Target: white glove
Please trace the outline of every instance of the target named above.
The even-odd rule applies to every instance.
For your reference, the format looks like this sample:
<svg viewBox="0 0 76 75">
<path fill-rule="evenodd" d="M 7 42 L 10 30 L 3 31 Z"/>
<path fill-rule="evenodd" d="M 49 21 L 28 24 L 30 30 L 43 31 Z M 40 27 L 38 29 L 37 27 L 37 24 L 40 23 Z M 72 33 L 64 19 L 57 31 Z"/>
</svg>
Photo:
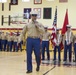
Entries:
<svg viewBox="0 0 76 75">
<path fill-rule="evenodd" d="M 22 42 L 21 41 L 20 37 L 18 40 L 18 43 Z"/>
<path fill-rule="evenodd" d="M 59 46 L 59 44 L 60 43 L 56 42 L 56 45 Z"/>
<path fill-rule="evenodd" d="M 17 47 L 19 45 L 18 41 L 17 43 Z"/>
</svg>

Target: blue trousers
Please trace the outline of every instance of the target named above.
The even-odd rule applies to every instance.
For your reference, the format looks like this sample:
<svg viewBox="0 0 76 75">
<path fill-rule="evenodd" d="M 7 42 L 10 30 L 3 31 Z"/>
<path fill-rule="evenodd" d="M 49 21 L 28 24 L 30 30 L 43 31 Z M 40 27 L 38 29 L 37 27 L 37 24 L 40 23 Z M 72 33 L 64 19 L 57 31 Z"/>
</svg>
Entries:
<svg viewBox="0 0 76 75">
<path fill-rule="evenodd" d="M 22 52 L 22 40 L 19 44 L 18 49 L 19 51 L 19 47 Z"/>
<path fill-rule="evenodd" d="M 56 53 L 58 48 L 58 60 L 60 61 L 61 60 L 61 56 L 60 51 L 61 53 L 60 48 L 60 46 L 55 46 L 54 49 L 54 60 L 56 60 Z"/>
<path fill-rule="evenodd" d="M 35 38 L 27 38 L 26 51 L 27 49 L 27 70 L 31 70 L 32 72 L 32 52 L 34 48 L 34 51 L 36 59 L 37 66 L 40 66 L 40 39 L 38 38 L 33 39 Z"/>
<path fill-rule="evenodd" d="M 75 59 L 76 62 L 76 42 L 74 45 L 74 49 Z"/>
<path fill-rule="evenodd" d="M 6 40 L 1 40 L 1 46 L 4 51 L 6 50 L 6 44 L 7 44 Z"/>
<path fill-rule="evenodd" d="M 10 51 L 11 53 L 12 49 L 12 41 L 8 41 L 7 44 L 7 51 Z"/>
<path fill-rule="evenodd" d="M 72 50 L 72 43 L 68 45 L 67 46 L 66 42 L 65 40 L 64 52 L 64 61 L 67 61 L 67 52 L 69 52 L 69 62 L 71 62 Z"/>
<path fill-rule="evenodd" d="M 17 42 L 13 42 L 14 48 L 15 51 L 18 52 L 18 49 Z"/>
<path fill-rule="evenodd" d="M 45 49 L 47 53 L 47 59 L 49 60 L 50 59 L 49 48 L 49 41 L 42 41 L 42 60 L 46 59 L 45 58 Z"/>
<path fill-rule="evenodd" d="M 0 38 L 0 51 L 2 51 L 1 40 Z"/>
</svg>

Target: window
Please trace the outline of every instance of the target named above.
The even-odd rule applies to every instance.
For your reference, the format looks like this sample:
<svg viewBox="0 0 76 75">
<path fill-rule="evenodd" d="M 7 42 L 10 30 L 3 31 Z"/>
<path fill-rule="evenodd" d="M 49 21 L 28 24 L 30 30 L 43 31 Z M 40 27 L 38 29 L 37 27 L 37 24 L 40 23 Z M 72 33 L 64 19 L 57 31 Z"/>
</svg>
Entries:
<svg viewBox="0 0 76 75">
<path fill-rule="evenodd" d="M 30 0 L 22 0 L 22 2 L 30 2 Z"/>
<path fill-rule="evenodd" d="M 4 3 L 8 1 L 6 0 L 0 0 L 0 3 Z"/>
</svg>

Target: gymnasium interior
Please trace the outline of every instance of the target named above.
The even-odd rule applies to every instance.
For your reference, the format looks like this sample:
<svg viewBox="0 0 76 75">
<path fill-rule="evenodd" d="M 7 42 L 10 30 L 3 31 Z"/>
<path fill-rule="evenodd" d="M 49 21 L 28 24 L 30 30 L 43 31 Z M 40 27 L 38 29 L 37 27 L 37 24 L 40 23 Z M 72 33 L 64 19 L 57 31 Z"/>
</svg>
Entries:
<svg viewBox="0 0 76 75">
<path fill-rule="evenodd" d="M 61 33 L 64 26 L 64 24 L 65 26 L 68 18 L 68 24 L 71 25 L 71 29 L 74 36 L 76 33 L 76 15 L 76 9 L 75 11 L 76 4 L 76 0 L 0 0 L 0 36 L 2 32 L 4 36 L 6 34 L 10 34 L 11 37 L 12 35 L 13 34 L 20 34 L 22 31 L 25 25 L 31 21 L 31 17 L 29 16 L 28 18 L 27 14 L 30 14 L 31 11 L 36 11 L 38 12 L 37 21 L 41 23 L 43 26 L 47 26 L 48 28 L 48 32 L 52 33 L 52 31 L 53 23 L 56 17 L 57 24 L 56 24 L 58 29 L 59 27 Z M 27 34 L 26 34 L 23 39 L 21 45 L 21 49 L 19 45 L 19 47 L 18 51 L 14 51 L 14 47 L 13 46 L 11 52 L 8 48 L 6 44 L 6 50 L 4 50 L 4 46 L 2 46 L 3 49 L 1 50 L 0 48 L 0 75 L 75 75 L 76 73 L 76 62 L 74 62 L 75 57 L 74 54 L 74 47 L 72 47 L 72 62 L 70 64 L 68 63 L 64 65 L 64 61 L 63 63 L 64 57 L 64 47 L 61 51 L 61 63 L 60 61 L 59 63 L 57 59 L 55 63 L 53 60 L 54 56 L 54 50 L 50 39 L 49 43 L 50 59 L 49 61 L 47 60 L 41 60 L 41 63 L 39 72 L 36 71 L 36 62 L 34 52 L 32 54 L 32 60 L 33 72 L 28 74 L 26 73 L 27 69 L 26 51 L 26 44 Z M 47 59 L 47 55 L 45 50 L 45 58 Z M 58 52 L 57 54 L 57 58 L 58 60 Z M 67 17 L 66 15 L 67 13 Z M 1 38 L 0 40 L 1 41 Z M 0 44 L 1 46 L 1 43 Z M 67 57 L 68 59 L 68 56 Z"/>
</svg>

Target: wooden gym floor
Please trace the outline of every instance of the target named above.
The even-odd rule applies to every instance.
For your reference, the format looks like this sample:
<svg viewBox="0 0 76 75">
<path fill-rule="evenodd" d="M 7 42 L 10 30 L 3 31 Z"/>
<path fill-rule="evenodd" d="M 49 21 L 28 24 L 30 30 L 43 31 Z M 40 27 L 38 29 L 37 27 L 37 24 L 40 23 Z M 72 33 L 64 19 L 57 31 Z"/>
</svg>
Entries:
<svg viewBox="0 0 76 75">
<path fill-rule="evenodd" d="M 40 71 L 38 72 L 36 72 L 36 68 L 35 57 L 33 53 L 32 55 L 33 59 L 32 64 L 33 62 L 33 72 L 29 74 L 26 74 L 26 52 L 24 51 L 20 52 L 0 52 L 0 75 L 76 75 L 76 65 L 74 62 L 72 65 L 68 65 L 67 63 L 67 65 L 63 65 L 63 52 L 61 53 L 62 57 L 61 55 L 62 60 L 60 64 L 56 63 L 55 65 L 51 59 L 50 61 L 44 60 L 46 61 L 41 61 Z M 52 60 L 53 59 L 53 52 L 50 52 L 50 56 Z"/>
</svg>

